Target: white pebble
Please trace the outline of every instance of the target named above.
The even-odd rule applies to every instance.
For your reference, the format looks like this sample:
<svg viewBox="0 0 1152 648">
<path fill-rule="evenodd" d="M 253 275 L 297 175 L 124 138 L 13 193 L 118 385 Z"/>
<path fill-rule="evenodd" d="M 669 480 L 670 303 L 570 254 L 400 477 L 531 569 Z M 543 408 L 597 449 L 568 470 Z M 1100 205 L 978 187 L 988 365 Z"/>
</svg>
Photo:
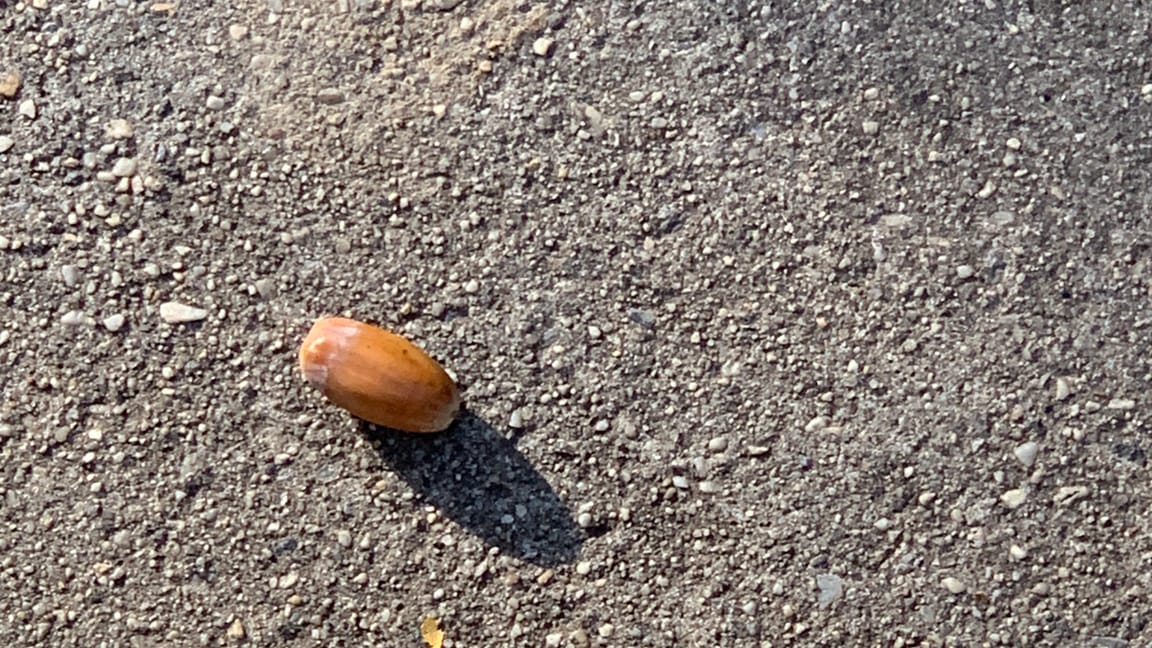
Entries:
<svg viewBox="0 0 1152 648">
<path fill-rule="evenodd" d="M 805 432 L 812 433 L 821 430 L 827 427 L 829 422 L 827 417 L 821 416 L 817 416 L 810 420 L 805 426 Z"/>
<path fill-rule="evenodd" d="M 519 409 L 512 412 L 509 418 L 509 427 L 516 429 L 520 429 L 524 427 L 523 416 Z"/>
<path fill-rule="evenodd" d="M 1058 401 L 1062 401 L 1068 398 L 1071 394 L 1071 390 L 1068 381 L 1063 378 L 1058 378 L 1056 381 L 1056 398 Z"/>
<path fill-rule="evenodd" d="M 125 319 L 124 315 L 116 313 L 118 314 L 113 314 L 105 318 L 102 322 L 105 328 L 110 332 L 115 333 L 122 329 L 125 323 Z"/>
<path fill-rule="evenodd" d="M 708 442 L 708 451 L 715 453 L 722 453 L 727 450 L 729 443 L 727 437 L 715 437 Z"/>
<path fill-rule="evenodd" d="M 1106 405 L 1107 409 L 1122 410 L 1130 410 L 1134 408 L 1136 404 L 1134 400 L 1123 398 L 1114 398 Z"/>
<path fill-rule="evenodd" d="M 1024 489 L 1013 489 L 1003 493 L 1000 497 L 1001 502 L 1009 509 L 1015 509 L 1022 505 L 1027 498 L 1028 492 Z"/>
<path fill-rule="evenodd" d="M 973 267 L 969 265 L 961 265 L 956 268 L 956 274 L 959 279 L 967 279 L 972 277 L 976 272 Z"/>
<path fill-rule="evenodd" d="M 26 99 L 19 104 L 18 111 L 21 115 L 28 119 L 34 119 L 37 117 L 38 113 L 37 107 L 32 99 Z"/>
<path fill-rule="evenodd" d="M 114 176 L 119 178 L 130 177 L 134 175 L 137 169 L 137 163 L 135 159 L 129 158 L 118 158 L 112 169 L 112 173 Z"/>
<path fill-rule="evenodd" d="M 965 583 L 954 577 L 946 577 L 941 582 L 941 583 L 945 589 L 954 594 L 959 594 L 965 592 L 967 588 Z"/>
<path fill-rule="evenodd" d="M 208 314 L 206 310 L 176 302 L 166 302 L 160 305 L 160 315 L 163 320 L 168 323 L 185 323 L 199 321 L 205 319 Z"/>
<path fill-rule="evenodd" d="M 1010 548 L 1009 552 L 1012 558 L 1016 560 L 1023 560 L 1027 555 L 1027 551 L 1023 548 L 1018 545 L 1012 544 Z"/>
<path fill-rule="evenodd" d="M 861 126 L 864 134 L 869 135 L 875 135 L 878 131 L 880 126 L 879 122 L 872 120 L 865 120 Z"/>
<path fill-rule="evenodd" d="M 534 41 L 532 48 L 534 53 L 538 56 L 543 57 L 548 56 L 552 49 L 554 44 L 552 39 L 545 37 L 540 37 Z"/>
<path fill-rule="evenodd" d="M 61 267 L 61 276 L 66 286 L 73 287 L 79 282 L 79 272 L 77 266 L 68 264 Z"/>
<path fill-rule="evenodd" d="M 130 122 L 124 119 L 114 119 L 109 121 L 105 128 L 105 135 L 112 139 L 126 139 L 133 136 L 134 130 Z"/>
<path fill-rule="evenodd" d="M 1015 448 L 1014 453 L 1018 461 L 1026 467 L 1031 467 L 1035 461 L 1038 453 L 1039 447 L 1036 442 L 1029 441 L 1019 445 Z"/>
</svg>

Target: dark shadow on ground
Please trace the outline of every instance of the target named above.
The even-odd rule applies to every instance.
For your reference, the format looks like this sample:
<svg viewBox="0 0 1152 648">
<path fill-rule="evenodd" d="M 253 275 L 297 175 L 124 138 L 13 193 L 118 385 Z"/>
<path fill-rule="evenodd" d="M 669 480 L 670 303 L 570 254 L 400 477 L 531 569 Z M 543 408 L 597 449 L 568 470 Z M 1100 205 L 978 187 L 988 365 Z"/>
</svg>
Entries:
<svg viewBox="0 0 1152 648">
<path fill-rule="evenodd" d="M 361 422 L 360 431 L 370 438 L 380 441 L 380 457 L 422 497 L 444 515 L 480 538 L 486 545 L 498 547 L 504 554 L 542 566 L 552 566 L 574 561 L 584 536 L 553 489 L 509 440 L 480 417 L 465 411 L 445 433 L 429 435 L 407 434 Z"/>
</svg>

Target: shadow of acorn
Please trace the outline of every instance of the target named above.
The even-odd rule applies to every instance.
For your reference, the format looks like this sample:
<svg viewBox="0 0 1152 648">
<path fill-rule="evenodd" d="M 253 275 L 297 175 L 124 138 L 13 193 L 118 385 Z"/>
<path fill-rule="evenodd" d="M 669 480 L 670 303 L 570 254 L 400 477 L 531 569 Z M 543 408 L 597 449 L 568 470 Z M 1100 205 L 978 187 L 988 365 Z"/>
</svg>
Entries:
<svg viewBox="0 0 1152 648">
<path fill-rule="evenodd" d="M 488 545 L 498 547 L 503 554 L 543 566 L 553 566 L 574 561 L 584 536 L 556 492 L 509 440 L 478 416 L 464 410 L 449 429 L 439 434 L 410 434 L 386 429 L 362 421 L 359 430 L 369 438 L 378 441 L 380 458 L 421 497 L 448 518 L 475 535 Z"/>
</svg>

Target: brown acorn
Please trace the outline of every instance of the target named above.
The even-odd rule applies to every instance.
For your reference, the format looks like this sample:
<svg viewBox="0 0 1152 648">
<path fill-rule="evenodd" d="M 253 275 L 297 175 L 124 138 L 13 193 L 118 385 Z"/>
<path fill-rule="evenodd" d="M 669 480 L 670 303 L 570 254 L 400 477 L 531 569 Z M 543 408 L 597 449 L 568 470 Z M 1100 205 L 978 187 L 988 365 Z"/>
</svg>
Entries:
<svg viewBox="0 0 1152 648">
<path fill-rule="evenodd" d="M 345 318 L 325 318 L 316 321 L 300 348 L 299 361 L 303 376 L 324 394 L 328 400 L 359 418 L 383 426 L 407 432 L 438 432 L 447 428 L 459 413 L 460 399 L 457 386 L 441 365 L 416 345 L 401 336 L 371 325 Z"/>
</svg>

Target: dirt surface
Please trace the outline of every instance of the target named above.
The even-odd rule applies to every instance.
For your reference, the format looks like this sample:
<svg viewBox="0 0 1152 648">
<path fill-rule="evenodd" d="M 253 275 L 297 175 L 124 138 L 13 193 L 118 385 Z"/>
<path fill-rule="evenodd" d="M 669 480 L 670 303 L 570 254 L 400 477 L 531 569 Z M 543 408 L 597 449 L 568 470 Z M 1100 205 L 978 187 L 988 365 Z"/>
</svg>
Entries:
<svg viewBox="0 0 1152 648">
<path fill-rule="evenodd" d="M 424 616 L 438 615 L 449 646 L 1152 646 L 1152 486 L 1148 468 L 1152 331 L 1152 23 L 1144 2 L 1041 1 L 833 2 L 363 0 L 142 3 L 129 0 L 0 0 L 0 385 L 0 643 L 6 646 L 421 646 Z M 383 325 L 416 341 L 458 377 L 468 410 L 448 433 L 428 437 L 371 429 L 324 402 L 298 375 L 295 351 L 314 318 L 339 314 Z"/>
</svg>

